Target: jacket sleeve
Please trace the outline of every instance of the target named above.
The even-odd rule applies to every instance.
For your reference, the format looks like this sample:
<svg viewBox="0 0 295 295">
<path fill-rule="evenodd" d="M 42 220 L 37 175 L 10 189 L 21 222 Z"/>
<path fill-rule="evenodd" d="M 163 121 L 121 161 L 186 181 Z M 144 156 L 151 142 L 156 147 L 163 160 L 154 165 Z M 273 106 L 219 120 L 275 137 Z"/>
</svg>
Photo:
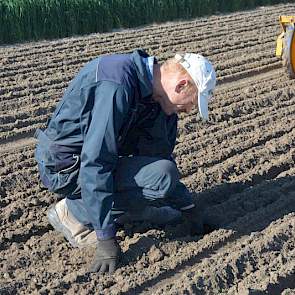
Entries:
<svg viewBox="0 0 295 295">
<path fill-rule="evenodd" d="M 91 222 L 96 232 L 98 239 L 108 239 L 115 236 L 115 230 L 110 212 L 113 202 L 114 185 L 113 174 L 118 158 L 118 152 L 117 141 L 119 132 L 128 113 L 130 96 L 124 88 L 113 83 L 105 81 L 95 88 L 94 93 L 95 97 L 87 132 L 85 136 L 81 154 L 81 167 L 80 172 L 81 194 Z"/>
</svg>

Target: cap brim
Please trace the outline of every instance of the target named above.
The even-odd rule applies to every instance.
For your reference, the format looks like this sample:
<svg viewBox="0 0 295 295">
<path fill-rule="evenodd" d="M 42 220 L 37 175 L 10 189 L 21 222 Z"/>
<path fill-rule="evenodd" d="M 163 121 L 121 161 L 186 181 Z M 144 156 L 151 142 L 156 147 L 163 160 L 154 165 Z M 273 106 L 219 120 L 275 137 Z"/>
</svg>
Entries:
<svg viewBox="0 0 295 295">
<path fill-rule="evenodd" d="M 201 94 L 203 93 L 198 93 L 198 106 L 200 115 L 203 119 L 207 121 L 209 119 L 208 108 L 208 102 L 207 95 Z"/>
</svg>

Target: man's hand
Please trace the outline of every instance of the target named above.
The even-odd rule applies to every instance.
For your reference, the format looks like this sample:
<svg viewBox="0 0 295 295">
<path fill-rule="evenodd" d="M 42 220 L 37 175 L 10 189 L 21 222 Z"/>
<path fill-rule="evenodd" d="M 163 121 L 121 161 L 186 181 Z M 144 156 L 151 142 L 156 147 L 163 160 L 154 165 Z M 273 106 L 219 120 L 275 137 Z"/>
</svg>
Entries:
<svg viewBox="0 0 295 295">
<path fill-rule="evenodd" d="M 90 272 L 108 273 L 110 274 L 114 272 L 117 267 L 119 260 L 121 252 L 120 246 L 118 244 L 115 238 L 111 238 L 113 239 L 103 240 L 99 240 L 97 244 L 96 253 L 94 258 L 94 262 L 92 264 L 90 268 Z"/>
<path fill-rule="evenodd" d="M 201 212 L 200 208 L 199 208 L 195 206 L 195 207 L 192 208 L 187 210 L 183 210 L 182 212 L 184 221 L 187 225 L 189 228 L 191 236 L 192 235 L 200 235 L 204 234 L 204 228 L 202 212 Z"/>
</svg>

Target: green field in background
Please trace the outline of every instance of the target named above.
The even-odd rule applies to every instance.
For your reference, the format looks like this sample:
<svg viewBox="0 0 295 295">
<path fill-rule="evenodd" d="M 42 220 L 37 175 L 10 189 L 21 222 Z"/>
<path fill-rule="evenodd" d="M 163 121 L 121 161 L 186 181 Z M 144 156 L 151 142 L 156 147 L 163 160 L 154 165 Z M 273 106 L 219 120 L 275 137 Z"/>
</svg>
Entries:
<svg viewBox="0 0 295 295">
<path fill-rule="evenodd" d="M 50 39 L 76 35 L 81 35 L 96 32 L 106 32 L 114 29 L 135 27 L 154 22 L 158 23 L 180 19 L 186 19 L 213 14 L 217 12 L 228 12 L 253 8 L 257 6 L 291 2 L 286 0 L 193 0 L 110 0 L 0 0 L 0 44 L 5 44 L 29 40 Z"/>
</svg>

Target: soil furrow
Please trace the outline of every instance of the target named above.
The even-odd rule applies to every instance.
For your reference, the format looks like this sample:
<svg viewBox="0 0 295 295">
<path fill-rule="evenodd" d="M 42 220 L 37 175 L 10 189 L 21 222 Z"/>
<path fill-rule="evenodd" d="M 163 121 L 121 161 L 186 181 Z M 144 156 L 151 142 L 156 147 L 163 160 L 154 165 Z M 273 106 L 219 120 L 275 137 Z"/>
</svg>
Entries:
<svg viewBox="0 0 295 295">
<path fill-rule="evenodd" d="M 280 30 L 278 16 L 294 13 L 295 5 L 290 3 L 259 8 L 247 11 L 201 18 L 183 22 L 175 22 L 124 31 L 0 47 L 1 80 L 0 99 L 0 253 L 0 293 L 7 294 L 231 294 L 294 294 L 295 251 L 295 122 L 295 80 L 289 80 L 274 53 L 276 38 Z M 69 82 L 83 64 L 101 53 L 127 52 L 139 47 L 144 48 L 161 62 L 178 51 L 200 52 L 211 59 L 217 69 L 218 83 L 214 98 L 210 104 L 210 122 L 202 123 L 197 110 L 179 116 L 179 129 L 175 154 L 183 181 L 189 188 L 196 204 L 202 213 L 206 226 L 206 234 L 202 236 L 191 236 L 184 224 L 160 227 L 150 224 L 136 222 L 118 230 L 117 237 L 123 252 L 123 257 L 119 268 L 113 276 L 86 273 L 93 258 L 94 248 L 77 249 L 70 247 L 63 237 L 48 224 L 46 213 L 50 205 L 56 201 L 56 196 L 41 187 L 34 157 L 35 141 L 33 134 L 36 128 L 43 128 Z"/>
<path fill-rule="evenodd" d="M 169 23 L 166 25 L 148 27 L 140 30 L 129 30 L 117 33 L 111 33 L 95 35 L 95 34 L 88 37 L 82 37 L 52 41 L 51 43 L 55 51 L 72 50 L 81 44 L 78 44 L 85 39 L 93 44 L 97 44 L 96 36 L 102 37 L 100 43 L 104 44 L 118 40 L 118 42 L 127 40 L 132 42 L 134 37 L 134 32 L 139 37 L 151 36 L 166 33 L 170 35 L 171 31 L 172 33 L 182 32 L 176 28 L 187 29 L 194 28 L 197 23 L 201 32 L 208 29 L 208 25 L 212 27 L 216 27 L 216 23 L 221 29 L 225 25 L 230 25 L 231 21 L 234 24 L 240 21 L 246 21 L 248 13 L 252 17 L 264 17 L 266 21 L 269 21 L 269 16 L 273 17 L 275 11 L 278 15 L 289 10 L 291 12 L 294 7 L 293 5 L 286 5 L 281 8 L 281 6 L 276 8 L 267 8 L 262 11 L 258 11 L 256 10 L 242 14 L 238 13 L 221 17 L 213 16 L 208 19 L 206 17 L 199 20 L 186 22 L 180 24 L 176 23 Z M 9 45 L 5 47 L 3 52 L 6 56 L 10 52 L 12 53 L 17 57 L 30 57 L 25 44 L 25 46 L 17 46 L 10 49 Z M 48 50 L 48 44 L 44 42 L 40 42 L 40 46 L 38 42 L 29 47 L 35 49 L 47 50 L 43 53 L 47 54 L 51 51 Z M 15 55 L 16 51 L 20 51 L 19 55 Z M 248 22 L 247 22 L 243 25 L 247 28 Z M 68 44 L 71 39 L 71 45 Z"/>
</svg>

